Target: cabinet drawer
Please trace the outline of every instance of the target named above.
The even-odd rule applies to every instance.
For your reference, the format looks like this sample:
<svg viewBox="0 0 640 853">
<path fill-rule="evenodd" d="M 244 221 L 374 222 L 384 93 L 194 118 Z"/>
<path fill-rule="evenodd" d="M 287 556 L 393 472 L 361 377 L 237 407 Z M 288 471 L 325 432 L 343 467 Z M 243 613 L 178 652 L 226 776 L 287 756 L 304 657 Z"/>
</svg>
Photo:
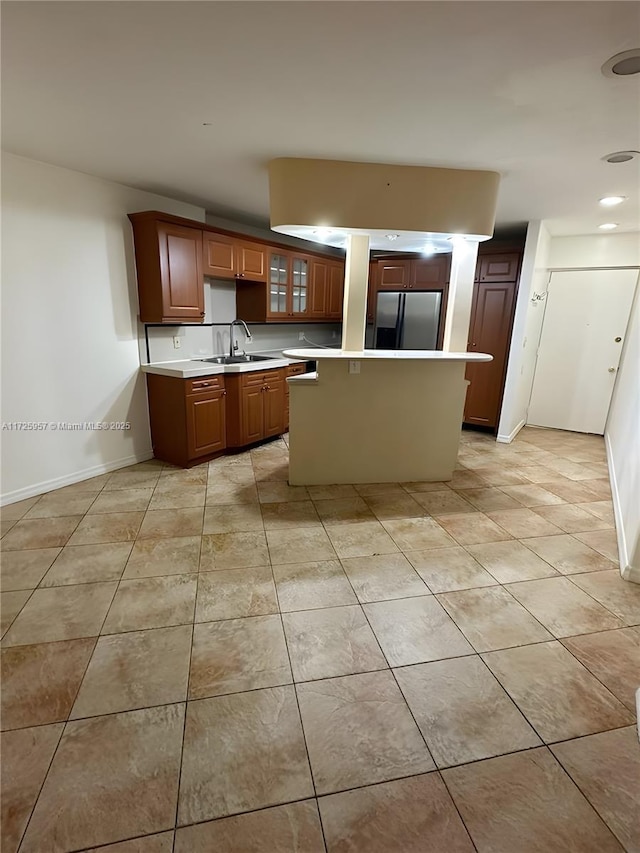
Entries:
<svg viewBox="0 0 640 853">
<path fill-rule="evenodd" d="M 211 375 L 185 381 L 185 392 L 187 395 L 197 393 L 220 390 L 224 389 L 224 375 Z"/>
<path fill-rule="evenodd" d="M 280 381 L 284 379 L 284 369 L 273 369 L 271 370 L 256 372 L 249 372 L 241 374 L 241 381 L 242 387 L 252 387 L 275 382 Z"/>
<path fill-rule="evenodd" d="M 305 373 L 307 370 L 306 364 L 295 364 L 289 365 L 286 369 L 286 375 L 289 376 L 297 375 Z"/>
</svg>

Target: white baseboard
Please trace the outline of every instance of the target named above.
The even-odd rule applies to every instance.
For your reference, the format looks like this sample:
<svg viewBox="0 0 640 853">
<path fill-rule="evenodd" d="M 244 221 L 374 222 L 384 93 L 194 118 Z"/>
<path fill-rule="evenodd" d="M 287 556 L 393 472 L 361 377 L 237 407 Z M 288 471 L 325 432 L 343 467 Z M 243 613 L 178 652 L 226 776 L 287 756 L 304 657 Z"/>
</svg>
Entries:
<svg viewBox="0 0 640 853">
<path fill-rule="evenodd" d="M 87 480 L 105 473 L 154 458 L 152 450 L 148 451 L 98 465 L 60 477 L 37 483 L 0 495 L 0 506 L 4 506 L 60 488 Z"/>
<path fill-rule="evenodd" d="M 629 563 L 629 557 L 624 527 L 616 474 L 609 437 L 605 432 L 604 437 L 612 496 L 612 499 L 618 546 L 620 567 L 620 571 L 623 579 L 640 583 L 640 569 L 632 567 Z"/>
<path fill-rule="evenodd" d="M 515 438 L 519 432 L 525 425 L 525 420 L 522 420 L 514 429 L 511 433 L 507 435 L 498 433 L 496 437 L 496 441 L 500 443 L 511 443 Z"/>
</svg>

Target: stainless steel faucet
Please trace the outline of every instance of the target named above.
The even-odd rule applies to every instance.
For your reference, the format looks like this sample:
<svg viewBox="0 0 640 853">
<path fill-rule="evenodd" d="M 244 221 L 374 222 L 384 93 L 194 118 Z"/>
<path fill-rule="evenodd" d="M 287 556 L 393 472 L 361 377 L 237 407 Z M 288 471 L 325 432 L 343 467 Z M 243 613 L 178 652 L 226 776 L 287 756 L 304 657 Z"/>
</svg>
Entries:
<svg viewBox="0 0 640 853">
<path fill-rule="evenodd" d="M 242 319 L 237 319 L 232 321 L 230 325 L 230 357 L 233 357 L 238 348 L 237 340 L 234 344 L 233 331 L 235 325 L 240 325 L 243 327 L 246 337 L 247 342 L 252 340 L 252 336 L 247 325 Z"/>
</svg>

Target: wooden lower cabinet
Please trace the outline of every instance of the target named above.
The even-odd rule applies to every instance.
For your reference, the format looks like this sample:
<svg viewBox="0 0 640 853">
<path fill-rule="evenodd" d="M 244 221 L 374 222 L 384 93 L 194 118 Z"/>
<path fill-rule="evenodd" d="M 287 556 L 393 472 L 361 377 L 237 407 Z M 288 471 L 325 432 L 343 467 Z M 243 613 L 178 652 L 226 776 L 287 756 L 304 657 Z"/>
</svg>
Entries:
<svg viewBox="0 0 640 853">
<path fill-rule="evenodd" d="M 147 373 L 147 383 L 152 441 L 155 457 L 182 467 L 188 467 L 220 454 L 226 447 L 226 393 L 224 376 L 218 375 L 188 380 Z"/>
<path fill-rule="evenodd" d="M 264 439 L 282 434 L 285 430 L 285 368 L 226 375 L 227 401 L 227 446 L 231 448 L 241 447 Z"/>
</svg>

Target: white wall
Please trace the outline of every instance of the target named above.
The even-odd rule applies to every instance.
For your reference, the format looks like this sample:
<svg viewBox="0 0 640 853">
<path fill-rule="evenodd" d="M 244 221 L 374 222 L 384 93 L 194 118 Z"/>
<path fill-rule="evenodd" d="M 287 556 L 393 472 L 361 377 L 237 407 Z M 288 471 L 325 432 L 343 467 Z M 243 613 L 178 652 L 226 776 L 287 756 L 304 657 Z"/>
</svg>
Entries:
<svg viewBox="0 0 640 853">
<path fill-rule="evenodd" d="M 640 583 L 640 287 L 638 287 L 632 309 L 605 431 L 605 437 L 616 517 L 621 571 L 624 578 Z"/>
<path fill-rule="evenodd" d="M 528 226 L 519 285 L 502 407 L 497 438 L 498 442 L 510 442 L 525 424 L 534 376 L 537 350 L 544 316 L 544 300 L 532 300 L 533 294 L 545 294 L 547 289 L 549 276 L 548 263 L 551 239 L 542 221 L 532 221 Z"/>
<path fill-rule="evenodd" d="M 558 237 L 551 237 L 548 265 L 552 269 L 590 268 L 636 266 L 640 265 L 640 233 L 629 233 Z"/>
<path fill-rule="evenodd" d="M 41 422 L 130 421 L 131 431 L 2 431 L 2 503 L 11 502 L 150 457 L 151 449 L 144 379 L 139 372 L 137 302 L 131 229 L 126 213 L 155 208 L 203 222 L 205 210 L 94 177 L 3 153 L 2 169 L 2 422 Z"/>
</svg>

